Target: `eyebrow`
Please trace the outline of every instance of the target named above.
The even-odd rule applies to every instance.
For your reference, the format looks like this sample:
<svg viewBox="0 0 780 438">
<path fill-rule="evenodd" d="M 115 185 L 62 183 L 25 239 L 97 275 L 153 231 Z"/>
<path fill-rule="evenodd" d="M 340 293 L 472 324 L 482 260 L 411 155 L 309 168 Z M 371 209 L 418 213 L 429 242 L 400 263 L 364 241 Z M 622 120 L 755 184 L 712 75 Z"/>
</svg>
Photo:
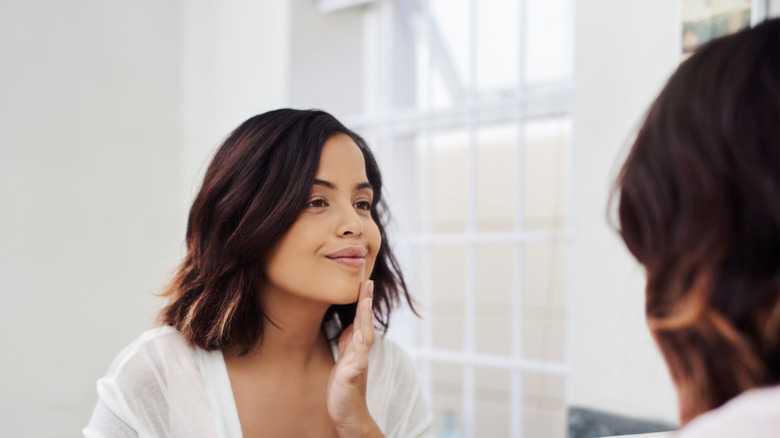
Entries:
<svg viewBox="0 0 780 438">
<path fill-rule="evenodd" d="M 323 180 L 318 179 L 314 179 L 313 184 L 316 185 L 320 185 L 332 189 L 337 189 L 336 185 L 331 182 Z M 373 187 L 369 182 L 364 182 L 356 185 L 355 190 L 359 190 L 367 188 L 373 191 Z"/>
</svg>

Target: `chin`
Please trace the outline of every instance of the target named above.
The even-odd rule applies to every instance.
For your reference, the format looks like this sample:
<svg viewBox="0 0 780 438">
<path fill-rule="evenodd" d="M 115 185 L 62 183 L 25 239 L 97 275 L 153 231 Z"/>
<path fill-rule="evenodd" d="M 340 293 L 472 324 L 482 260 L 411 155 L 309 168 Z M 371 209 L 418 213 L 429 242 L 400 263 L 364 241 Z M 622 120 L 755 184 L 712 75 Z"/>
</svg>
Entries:
<svg viewBox="0 0 780 438">
<path fill-rule="evenodd" d="M 351 304 L 357 302 L 360 284 L 363 280 L 357 279 L 353 281 L 345 281 L 333 286 L 329 291 L 326 291 L 327 300 L 331 304 L 340 305 Z"/>
</svg>

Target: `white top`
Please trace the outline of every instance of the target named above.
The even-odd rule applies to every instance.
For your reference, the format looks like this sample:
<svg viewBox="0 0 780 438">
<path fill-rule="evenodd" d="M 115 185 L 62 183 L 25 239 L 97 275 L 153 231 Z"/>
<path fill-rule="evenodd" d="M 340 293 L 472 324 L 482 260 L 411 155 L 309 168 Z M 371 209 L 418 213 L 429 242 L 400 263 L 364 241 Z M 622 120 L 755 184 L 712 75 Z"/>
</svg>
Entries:
<svg viewBox="0 0 780 438">
<path fill-rule="evenodd" d="M 691 421 L 676 434 L 674 438 L 730 438 L 739 437 L 762 438 L 780 438 L 780 386 L 774 386 L 747 391 L 735 397 L 719 408 L 700 415 Z"/>
<path fill-rule="evenodd" d="M 98 380 L 97 387 L 99 399 L 89 424 L 83 431 L 84 438 L 101 437 L 195 437 L 242 438 L 242 432 L 227 370 L 222 353 L 218 350 L 209 352 L 196 347 L 190 347 L 177 330 L 168 325 L 147 331 L 123 350 L 114 360 L 106 376 Z M 432 415 L 422 395 L 421 389 L 412 361 L 402 349 L 390 340 L 379 334 L 370 352 L 367 382 L 367 403 L 370 414 L 386 437 L 412 438 L 432 436 Z M 334 358 L 339 354 L 333 344 Z"/>
</svg>

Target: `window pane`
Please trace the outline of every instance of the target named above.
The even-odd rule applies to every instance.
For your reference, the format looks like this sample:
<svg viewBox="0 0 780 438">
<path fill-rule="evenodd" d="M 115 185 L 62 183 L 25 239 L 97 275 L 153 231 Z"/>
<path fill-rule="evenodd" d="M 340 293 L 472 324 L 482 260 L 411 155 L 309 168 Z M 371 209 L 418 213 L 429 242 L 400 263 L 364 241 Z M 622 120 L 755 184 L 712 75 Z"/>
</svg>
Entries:
<svg viewBox="0 0 780 438">
<path fill-rule="evenodd" d="M 509 232 L 513 230 L 516 206 L 516 184 L 517 172 L 516 168 L 517 154 L 517 143 L 518 130 L 515 124 L 483 128 L 478 131 L 477 138 L 478 147 L 477 152 L 477 230 L 481 232 Z"/>
<path fill-rule="evenodd" d="M 565 250 L 564 244 L 552 243 L 536 243 L 524 245 L 523 270 L 523 348 L 525 357 L 550 360 L 563 360 L 565 344 Z"/>
<path fill-rule="evenodd" d="M 433 211 L 432 206 L 433 187 L 432 189 L 433 173 L 432 163 L 433 157 L 431 144 L 431 140 L 428 136 L 422 135 L 417 137 L 415 150 L 416 178 L 418 185 L 414 191 L 417 201 L 416 208 L 417 230 L 420 232 L 428 232 L 432 230 Z"/>
<path fill-rule="evenodd" d="M 570 159 L 569 155 L 570 129 L 570 118 L 556 118 L 551 119 L 527 121 L 523 129 L 525 152 L 525 195 L 524 222 L 526 230 L 558 230 L 565 229 L 568 212 L 568 196 Z"/>
<path fill-rule="evenodd" d="M 430 0 L 431 21 L 429 31 L 429 50 L 431 54 L 432 72 L 433 87 L 431 91 L 431 106 L 439 108 L 449 106 L 454 102 L 462 101 L 471 82 L 471 59 L 470 55 L 471 39 L 471 11 L 470 0 Z M 420 78 L 422 82 L 429 78 Z"/>
<path fill-rule="evenodd" d="M 433 329 L 433 343 L 435 348 L 454 349 L 463 349 L 464 294 L 465 249 L 462 245 L 435 246 L 432 251 L 433 279 L 432 323 Z"/>
<path fill-rule="evenodd" d="M 510 405 L 511 371 L 503 369 L 476 367 L 475 372 L 475 437 L 501 437 L 508 436 L 511 414 Z"/>
<path fill-rule="evenodd" d="M 523 422 L 524 436 L 535 437 L 564 438 L 566 434 L 566 414 L 564 394 L 565 390 L 565 378 L 561 376 L 526 372 L 523 376 Z"/>
<path fill-rule="evenodd" d="M 513 258 L 513 246 L 505 244 L 479 245 L 476 250 L 476 347 L 479 353 L 510 355 L 511 351 L 512 328 L 511 297 Z"/>
<path fill-rule="evenodd" d="M 525 72 L 527 85 L 532 86 L 559 82 L 568 80 L 572 76 L 571 9 L 569 0 L 527 0 L 527 17 L 525 21 L 527 27 L 525 48 L 526 52 Z"/>
<path fill-rule="evenodd" d="M 478 50 L 477 82 L 480 92 L 492 92 L 517 89 L 518 80 L 518 58 L 517 60 L 520 27 L 518 22 L 519 15 L 518 8 L 520 0 L 511 1 L 501 0 L 481 0 L 477 2 L 478 8 Z"/>
<path fill-rule="evenodd" d="M 466 130 L 458 130 L 456 131 L 442 132 L 434 134 L 432 138 L 433 170 L 433 196 L 431 200 L 433 209 L 433 231 L 439 233 L 453 233 L 465 231 L 466 222 L 468 159 L 467 161 L 469 138 Z"/>
<path fill-rule="evenodd" d="M 434 428 L 437 436 L 449 437 L 454 436 L 461 436 L 462 424 L 463 390 L 462 386 L 463 374 L 463 369 L 461 365 L 434 362 L 431 366 L 433 383 L 432 410 L 434 414 Z"/>
</svg>

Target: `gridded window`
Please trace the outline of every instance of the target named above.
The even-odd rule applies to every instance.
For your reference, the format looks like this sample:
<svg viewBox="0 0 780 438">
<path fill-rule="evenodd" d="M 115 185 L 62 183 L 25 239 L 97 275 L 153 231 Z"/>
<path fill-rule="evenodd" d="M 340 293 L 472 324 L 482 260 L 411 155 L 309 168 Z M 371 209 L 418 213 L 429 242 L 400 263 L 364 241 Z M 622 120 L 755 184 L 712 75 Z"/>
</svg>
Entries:
<svg viewBox="0 0 780 438">
<path fill-rule="evenodd" d="M 361 1 L 365 11 L 365 111 L 345 120 L 375 147 L 386 180 L 387 198 L 398 229 L 391 231 L 423 320 L 402 316 L 394 320 L 390 335 L 405 345 L 419 364 L 423 384 L 434 411 L 437 437 L 562 437 L 566 436 L 567 338 L 569 306 L 567 276 L 572 217 L 570 199 L 573 90 L 573 2 L 567 0 L 400 0 L 396 1 Z"/>
</svg>

